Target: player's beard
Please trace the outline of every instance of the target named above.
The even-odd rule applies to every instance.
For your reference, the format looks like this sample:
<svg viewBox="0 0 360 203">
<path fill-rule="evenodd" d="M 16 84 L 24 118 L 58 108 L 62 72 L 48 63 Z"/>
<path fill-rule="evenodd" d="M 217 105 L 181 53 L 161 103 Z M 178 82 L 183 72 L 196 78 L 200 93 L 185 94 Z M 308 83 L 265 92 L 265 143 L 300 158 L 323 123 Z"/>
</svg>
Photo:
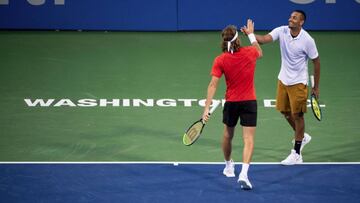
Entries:
<svg viewBox="0 0 360 203">
<path fill-rule="evenodd" d="M 289 22 L 288 25 L 289 28 L 292 29 L 296 28 L 296 27 L 293 23 Z"/>
<path fill-rule="evenodd" d="M 293 23 L 289 23 L 288 25 L 289 29 L 295 31 L 299 29 L 300 29 L 302 28 Z"/>
</svg>

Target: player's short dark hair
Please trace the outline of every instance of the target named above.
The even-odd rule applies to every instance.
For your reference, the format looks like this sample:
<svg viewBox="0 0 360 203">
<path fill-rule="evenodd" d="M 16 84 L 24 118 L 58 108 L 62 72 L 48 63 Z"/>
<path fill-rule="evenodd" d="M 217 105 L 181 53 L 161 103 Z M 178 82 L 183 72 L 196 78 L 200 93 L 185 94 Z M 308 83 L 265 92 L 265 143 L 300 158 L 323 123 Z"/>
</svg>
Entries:
<svg viewBox="0 0 360 203">
<path fill-rule="evenodd" d="M 292 12 L 297 12 L 301 14 L 305 23 L 306 20 L 306 13 L 302 10 L 295 10 Z"/>
</svg>

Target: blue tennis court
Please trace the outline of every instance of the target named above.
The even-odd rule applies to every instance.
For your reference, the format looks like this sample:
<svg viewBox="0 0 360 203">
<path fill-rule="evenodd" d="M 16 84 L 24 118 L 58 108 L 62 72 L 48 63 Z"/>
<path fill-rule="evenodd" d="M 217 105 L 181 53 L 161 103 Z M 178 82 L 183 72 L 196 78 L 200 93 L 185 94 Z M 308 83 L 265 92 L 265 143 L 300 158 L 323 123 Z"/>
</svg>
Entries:
<svg viewBox="0 0 360 203">
<path fill-rule="evenodd" d="M 170 163 L 96 163 L 88 164 L 84 163 L 26 164 L 0 164 L 0 195 L 3 202 L 162 202 L 225 202 L 229 201 L 244 202 L 329 202 L 359 202 L 360 196 L 360 164 L 306 164 L 293 167 L 285 167 L 278 164 L 253 164 L 249 174 L 255 189 L 251 191 L 241 190 L 236 178 L 227 178 L 222 175 L 223 164 L 180 164 L 176 166 Z"/>
</svg>

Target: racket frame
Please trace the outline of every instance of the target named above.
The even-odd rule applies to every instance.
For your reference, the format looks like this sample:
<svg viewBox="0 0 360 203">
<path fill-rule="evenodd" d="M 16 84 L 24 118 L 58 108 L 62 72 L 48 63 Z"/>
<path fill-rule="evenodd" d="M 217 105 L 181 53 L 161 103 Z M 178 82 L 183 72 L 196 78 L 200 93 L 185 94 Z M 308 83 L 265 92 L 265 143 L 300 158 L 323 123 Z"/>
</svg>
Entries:
<svg viewBox="0 0 360 203">
<path fill-rule="evenodd" d="M 318 101 L 316 98 L 315 94 L 312 94 L 310 100 L 312 111 L 315 117 L 318 121 L 321 121 L 322 116 L 322 112 Z M 319 110 L 319 114 L 320 114 L 318 118 L 318 116 L 316 112 L 315 113 L 315 108 L 313 104 L 313 102 L 314 100 L 317 105 L 317 109 Z"/>
<path fill-rule="evenodd" d="M 317 99 L 315 94 L 311 94 L 310 102 L 311 104 L 311 108 L 313 113 L 315 117 L 318 121 L 321 121 L 322 117 L 322 112 L 320 107 L 319 102 Z M 320 119 L 317 115 L 314 109 L 314 108 L 313 102 L 314 100 L 317 105 L 317 110 L 318 108 L 320 115 Z M 312 89 L 314 86 L 314 76 L 312 75 L 310 77 L 311 85 Z"/>
<path fill-rule="evenodd" d="M 204 128 L 206 123 L 202 121 L 204 120 L 200 119 L 196 121 L 186 130 L 186 131 L 183 137 L 183 141 L 184 145 L 189 146 L 196 142 L 196 141 L 200 136 Z M 189 131 L 195 124 L 199 123 L 200 121 L 202 124 L 201 130 L 200 131 L 194 140 L 190 143 L 189 144 L 185 143 L 185 140 L 188 135 L 187 134 Z"/>
<path fill-rule="evenodd" d="M 205 126 L 206 123 L 202 118 L 196 121 L 188 128 L 183 136 L 183 144 L 187 146 L 191 146 L 192 144 L 196 142 L 196 141 L 200 136 Z M 187 134 L 192 127 L 196 124 L 198 124 L 196 123 L 200 122 L 202 123 L 202 127 L 199 134 L 197 136 L 194 140 L 190 143 L 189 144 L 185 143 L 185 141 Z M 209 115 L 211 115 L 219 105 L 222 102 L 218 101 L 214 101 L 213 105 L 209 111 Z"/>
</svg>

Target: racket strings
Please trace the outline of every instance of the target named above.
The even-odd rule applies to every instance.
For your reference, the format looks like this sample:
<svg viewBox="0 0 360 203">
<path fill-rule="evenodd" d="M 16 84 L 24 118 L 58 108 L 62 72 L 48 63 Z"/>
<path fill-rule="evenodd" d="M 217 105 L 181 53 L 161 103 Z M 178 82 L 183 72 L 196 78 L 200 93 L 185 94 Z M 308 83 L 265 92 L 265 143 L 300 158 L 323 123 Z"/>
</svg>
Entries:
<svg viewBox="0 0 360 203">
<path fill-rule="evenodd" d="M 315 98 L 315 97 L 314 95 L 311 99 L 311 106 L 314 114 L 316 118 L 320 121 L 322 116 L 320 107 L 318 102 Z"/>
<path fill-rule="evenodd" d="M 202 123 L 198 123 L 196 124 L 190 128 L 186 134 L 187 134 L 190 139 L 190 140 L 194 140 L 200 133 L 202 128 Z"/>
<path fill-rule="evenodd" d="M 183 140 L 184 144 L 189 145 L 190 145 L 195 142 L 200 135 L 203 127 L 203 125 L 201 121 L 199 121 L 191 126 L 187 131 L 184 136 Z"/>
</svg>

